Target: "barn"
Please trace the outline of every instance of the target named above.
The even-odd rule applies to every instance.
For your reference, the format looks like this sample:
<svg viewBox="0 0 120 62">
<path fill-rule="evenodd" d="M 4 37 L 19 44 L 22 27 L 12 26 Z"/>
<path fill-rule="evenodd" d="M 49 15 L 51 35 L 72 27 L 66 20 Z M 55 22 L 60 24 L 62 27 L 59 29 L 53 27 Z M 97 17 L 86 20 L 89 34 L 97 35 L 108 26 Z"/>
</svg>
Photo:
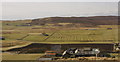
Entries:
<svg viewBox="0 0 120 62">
<path fill-rule="evenodd" d="M 5 37 L 0 37 L 0 40 L 5 40 Z"/>
<path fill-rule="evenodd" d="M 107 30 L 112 30 L 112 28 L 107 28 Z"/>
</svg>

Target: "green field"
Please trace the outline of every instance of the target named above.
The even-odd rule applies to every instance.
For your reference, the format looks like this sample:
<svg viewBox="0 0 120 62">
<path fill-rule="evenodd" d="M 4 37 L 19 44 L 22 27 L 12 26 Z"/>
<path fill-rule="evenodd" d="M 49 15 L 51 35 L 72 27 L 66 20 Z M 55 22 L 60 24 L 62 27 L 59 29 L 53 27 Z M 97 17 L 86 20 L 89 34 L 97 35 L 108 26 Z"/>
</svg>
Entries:
<svg viewBox="0 0 120 62">
<path fill-rule="evenodd" d="M 57 44 L 62 43 L 60 44 L 67 43 L 65 44 L 70 43 L 118 43 L 118 26 L 116 25 L 101 25 L 94 27 L 66 27 L 68 28 L 64 27 L 52 26 L 53 25 L 49 24 L 42 26 L 38 25 L 26 26 L 21 26 L 24 25 L 27 23 L 30 23 L 31 21 L 32 20 L 27 20 L 25 21 L 6 21 L 2 22 L 2 34 L 1 36 L 5 37 L 5 40 L 2 40 L 3 47 L 9 47 L 14 46 L 27 44 L 32 43 L 52 43 Z M 50 36 L 45 36 L 41 34 L 44 33 L 45 33 L 49 35 Z M 111 28 L 113 29 L 108 29 L 106 28 Z"/>
<path fill-rule="evenodd" d="M 45 54 L 19 54 L 7 53 L 3 53 L 2 56 L 3 54 L 2 59 L 3 60 L 36 60 L 41 56 Z"/>
<path fill-rule="evenodd" d="M 1 41 L 3 42 L 3 47 L 9 47 L 27 44 L 32 43 L 45 43 L 62 44 L 67 43 L 65 44 L 72 43 L 117 43 L 118 41 L 118 26 L 116 25 L 102 25 L 95 27 L 66 27 L 68 28 L 64 27 L 61 27 L 49 25 L 50 24 L 43 26 L 38 25 L 36 26 L 37 25 L 29 26 L 20 26 L 30 22 L 30 20 L 26 20 L 28 21 L 16 21 L 12 22 L 14 21 L 8 22 L 6 21 L 2 23 L 2 36 L 5 37 L 5 40 Z M 50 36 L 45 36 L 41 34 L 44 33 L 45 33 L 49 35 Z M 110 30 L 106 28 L 108 28 L 113 28 Z"/>
<path fill-rule="evenodd" d="M 2 25 L 2 34 L 1 36 L 5 37 L 5 40 L 2 40 L 3 49 L 1 50 L 8 50 L 14 48 L 22 47 L 28 45 L 32 43 L 41 43 L 58 44 L 70 44 L 77 43 L 75 44 L 82 43 L 118 43 L 118 30 L 117 25 L 102 25 L 95 27 L 68 27 L 70 28 L 54 26 L 50 25 L 40 26 L 33 25 L 35 26 L 20 26 L 23 25 L 26 23 L 28 23 L 31 21 L 27 20 L 29 21 L 24 22 L 26 21 L 12 22 L 3 22 Z M 3 60 L 36 60 L 36 58 L 38 58 L 42 55 L 44 54 L 16 54 L 3 53 Z M 50 36 L 45 36 L 41 33 L 45 33 L 49 35 Z M 111 28 L 113 29 L 108 29 L 106 28 Z M 25 57 L 27 58 L 24 58 Z"/>
<path fill-rule="evenodd" d="M 4 32 L 2 36 L 6 38 L 6 40 L 16 40 L 21 38 L 27 35 L 30 35 L 28 36 L 23 39 L 21 40 L 23 41 L 38 42 L 42 42 L 44 41 L 49 42 L 53 41 L 51 42 L 71 42 L 69 41 L 74 42 L 117 42 L 118 38 L 117 39 L 118 34 L 118 32 L 117 34 L 118 29 L 106 30 L 108 29 L 101 29 L 99 28 L 95 30 L 90 30 L 76 29 L 74 30 L 70 29 L 64 30 L 66 29 L 60 30 L 61 29 L 57 30 L 54 30 L 50 29 L 52 30 L 42 29 L 27 29 L 31 27 L 28 27 L 24 28 L 20 30 L 18 29 L 22 27 L 16 27 L 17 29 L 12 30 L 14 31 L 8 31 L 10 30 L 4 31 L 3 29 L 3 33 Z M 40 33 L 44 32 L 48 34 L 50 36 L 45 36 Z M 27 30 L 24 30 L 25 29 Z"/>
</svg>

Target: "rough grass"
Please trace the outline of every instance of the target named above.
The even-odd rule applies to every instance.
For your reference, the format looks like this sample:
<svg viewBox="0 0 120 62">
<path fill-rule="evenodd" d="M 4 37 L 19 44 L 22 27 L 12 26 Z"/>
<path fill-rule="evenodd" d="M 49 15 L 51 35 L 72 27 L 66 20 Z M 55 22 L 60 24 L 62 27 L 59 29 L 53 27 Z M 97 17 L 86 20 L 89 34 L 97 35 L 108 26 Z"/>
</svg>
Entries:
<svg viewBox="0 0 120 62">
<path fill-rule="evenodd" d="M 41 56 L 45 54 L 16 54 L 12 53 L 14 54 L 10 53 L 3 53 L 2 56 L 2 60 L 36 60 Z"/>
<path fill-rule="evenodd" d="M 2 51 L 5 51 L 10 49 L 23 47 L 28 45 L 32 43 L 29 42 L 25 42 L 13 41 L 8 41 L 10 42 L 6 41 L 2 41 Z"/>
<path fill-rule="evenodd" d="M 118 30 L 116 25 L 103 25 L 96 28 L 98 29 L 94 30 L 84 30 L 88 28 L 82 29 L 79 28 L 75 29 L 67 29 L 55 27 L 53 28 L 49 26 L 30 26 L 26 27 L 22 26 L 17 27 L 13 25 L 11 26 L 6 26 L 4 23 L 3 28 L 4 30 L 2 31 L 7 34 L 4 34 L 1 36 L 3 36 L 8 40 L 15 40 L 19 39 L 23 37 L 29 34 L 27 37 L 23 39 L 22 40 L 22 41 L 37 42 L 61 42 L 59 43 L 64 42 L 118 42 Z M 49 35 L 51 35 L 52 33 L 53 35 L 49 37 L 50 36 L 45 36 L 40 34 L 44 32 L 47 33 Z M 111 30 L 107 30 L 107 28 L 112 28 L 110 27 L 114 28 Z M 10 32 L 11 32 L 11 34 L 9 33 L 8 34 L 5 32 Z M 38 29 L 31 29 L 33 28 L 40 28 Z M 54 35 L 53 33 L 56 31 L 57 31 Z M 89 28 L 87 29 L 91 29 L 93 28 Z M 33 33 L 38 33 L 39 34 L 36 34 Z M 31 34 L 28 33 L 32 33 L 34 34 Z M 12 30 L 13 30 L 12 33 L 11 31 Z M 12 29 L 13 28 L 15 29 Z"/>
<path fill-rule="evenodd" d="M 120 53 L 110 53 L 111 56 L 114 56 L 117 57 L 120 61 L 119 57 L 120 59 Z"/>
<path fill-rule="evenodd" d="M 2 25 L 3 32 L 2 36 L 6 38 L 5 42 L 4 40 L 3 43 L 4 45 L 2 46 L 14 46 L 15 44 L 18 45 L 23 44 L 26 40 L 29 44 L 29 42 L 36 43 L 48 43 L 57 44 L 61 43 L 59 44 L 76 43 L 117 43 L 118 41 L 118 31 L 117 27 L 119 26 L 115 25 L 101 25 L 97 27 L 76 27 L 78 28 L 73 27 L 67 28 L 63 27 L 49 26 L 51 25 L 47 26 L 48 25 L 44 26 L 15 26 L 17 25 L 26 24 L 24 23 L 29 23 L 30 21 L 29 19 L 28 21 L 24 21 L 23 23 L 23 21 L 13 22 L 3 22 Z M 40 33 L 44 33 L 43 32 L 47 33 L 50 36 L 45 36 Z M 26 37 L 19 41 L 17 39 L 21 39 L 23 37 L 27 35 L 30 35 Z M 107 30 L 107 28 L 114 28 L 111 30 Z M 96 29 L 94 30 L 85 30 L 87 29 Z M 17 42 L 12 42 L 15 41 L 16 41 L 17 40 Z M 11 44 L 15 43 L 14 44 L 14 45 Z M 5 25 L 8 24 L 10 25 Z M 33 34 L 30 34 L 31 33 Z M 51 35 L 52 34 L 54 35 Z"/>
<path fill-rule="evenodd" d="M 31 35 L 27 37 L 24 39 L 23 40 L 27 41 L 40 42 L 44 42 L 44 40 L 47 42 L 52 42 L 50 41 L 55 42 L 73 42 L 71 41 L 76 42 L 117 42 L 118 38 L 117 39 L 118 34 L 117 33 L 117 29 L 109 30 L 104 29 L 92 30 L 83 30 L 77 29 L 79 30 L 62 30 L 57 32 L 51 36 L 50 37 L 48 36 L 44 36 L 39 34 L 35 35 Z M 18 36 L 23 35 L 21 34 L 19 35 L 18 33 Z M 53 33 L 48 33 L 50 35 Z M 50 38 L 47 38 L 48 37 Z"/>
<path fill-rule="evenodd" d="M 117 26 L 115 25 L 102 25 L 97 27 L 97 30 L 84 30 L 89 28 L 87 27 L 82 27 L 82 29 L 78 27 L 76 28 L 66 28 L 51 26 L 52 25 L 46 26 L 17 26 L 15 25 L 20 25 L 25 23 L 29 23 L 31 21 L 30 20 L 26 21 L 12 22 L 4 22 L 2 23 L 2 27 L 4 34 L 1 35 L 7 39 L 3 41 L 2 40 L 3 46 L 8 46 L 5 48 L 3 48 L 3 50 L 7 50 L 9 49 L 22 47 L 30 44 L 29 43 L 29 42 L 36 43 L 42 43 L 59 44 L 71 44 L 76 43 L 74 44 L 83 43 L 109 43 L 118 42 L 118 38 L 116 37 L 118 37 Z M 28 60 L 28 61 L 31 60 L 35 60 L 44 54 L 17 54 L 7 53 L 3 53 L 3 60 Z M 40 34 L 39 33 L 43 33 L 44 32 L 50 35 L 54 32 L 57 31 L 56 33 L 49 37 L 50 36 L 44 36 Z M 19 39 L 23 37 L 28 34 L 29 34 L 29 36 L 25 38 L 22 40 L 18 41 L 17 39 Z M 108 30 L 105 28 L 113 28 L 112 30 Z M 58 61 L 61 62 L 67 62 L 65 61 Z M 105 62 L 109 62 L 111 61 L 107 61 Z M 28 33 L 32 33 L 34 34 L 31 34 Z M 38 34 L 35 34 L 34 33 L 38 33 Z M 49 38 L 46 40 L 44 39 Z M 5 25 L 8 24 L 10 25 Z M 73 62 L 75 61 L 70 61 Z M 91 29 L 90 27 L 89 29 Z M 19 61 L 15 61 L 17 62 Z M 114 62 L 113 60 L 112 62 Z"/>
<path fill-rule="evenodd" d="M 4 48 L 5 47 L 9 47 L 13 46 L 26 44 L 30 42 L 24 42 L 26 41 L 22 42 L 24 41 L 19 41 L 15 40 L 17 41 L 13 40 L 6 40 L 2 41 L 2 47 Z"/>
</svg>

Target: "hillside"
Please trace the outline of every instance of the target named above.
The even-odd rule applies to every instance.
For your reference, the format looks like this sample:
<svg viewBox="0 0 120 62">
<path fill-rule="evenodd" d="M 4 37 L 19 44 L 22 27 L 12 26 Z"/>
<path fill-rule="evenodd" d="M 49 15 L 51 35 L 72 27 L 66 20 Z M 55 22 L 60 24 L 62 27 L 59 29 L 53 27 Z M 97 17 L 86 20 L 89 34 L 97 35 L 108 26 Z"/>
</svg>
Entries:
<svg viewBox="0 0 120 62">
<path fill-rule="evenodd" d="M 49 17 L 45 18 L 33 19 L 31 23 L 33 25 L 43 25 L 47 23 L 77 23 L 85 25 L 87 24 L 88 25 L 117 25 L 118 21 L 117 23 L 118 19 L 118 17 L 116 16 L 96 16 L 92 17 Z"/>
</svg>

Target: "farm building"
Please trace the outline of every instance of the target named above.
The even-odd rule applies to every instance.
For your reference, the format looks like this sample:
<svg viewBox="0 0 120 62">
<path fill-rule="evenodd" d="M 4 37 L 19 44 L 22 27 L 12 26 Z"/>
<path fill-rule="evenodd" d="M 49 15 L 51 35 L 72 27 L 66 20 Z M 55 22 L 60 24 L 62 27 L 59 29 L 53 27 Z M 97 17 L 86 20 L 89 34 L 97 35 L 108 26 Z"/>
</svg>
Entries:
<svg viewBox="0 0 120 62">
<path fill-rule="evenodd" d="M 44 33 L 42 33 L 42 35 L 46 36 L 50 36 L 48 34 Z"/>
<path fill-rule="evenodd" d="M 55 56 L 57 54 L 56 51 L 46 51 L 45 54 L 47 56 Z"/>
<path fill-rule="evenodd" d="M 63 52 L 63 58 L 67 58 L 76 57 L 80 57 L 84 56 L 88 57 L 93 56 L 97 56 L 95 55 L 100 53 L 100 50 L 95 48 L 96 49 L 86 48 L 81 49 L 75 48 L 70 48 L 68 49 Z M 74 55 L 74 56 L 73 57 L 73 55 Z"/>
<path fill-rule="evenodd" d="M 112 30 L 112 28 L 107 28 L 108 30 Z"/>
<path fill-rule="evenodd" d="M 0 37 L 0 40 L 5 40 L 5 38 L 4 37 Z"/>
</svg>

